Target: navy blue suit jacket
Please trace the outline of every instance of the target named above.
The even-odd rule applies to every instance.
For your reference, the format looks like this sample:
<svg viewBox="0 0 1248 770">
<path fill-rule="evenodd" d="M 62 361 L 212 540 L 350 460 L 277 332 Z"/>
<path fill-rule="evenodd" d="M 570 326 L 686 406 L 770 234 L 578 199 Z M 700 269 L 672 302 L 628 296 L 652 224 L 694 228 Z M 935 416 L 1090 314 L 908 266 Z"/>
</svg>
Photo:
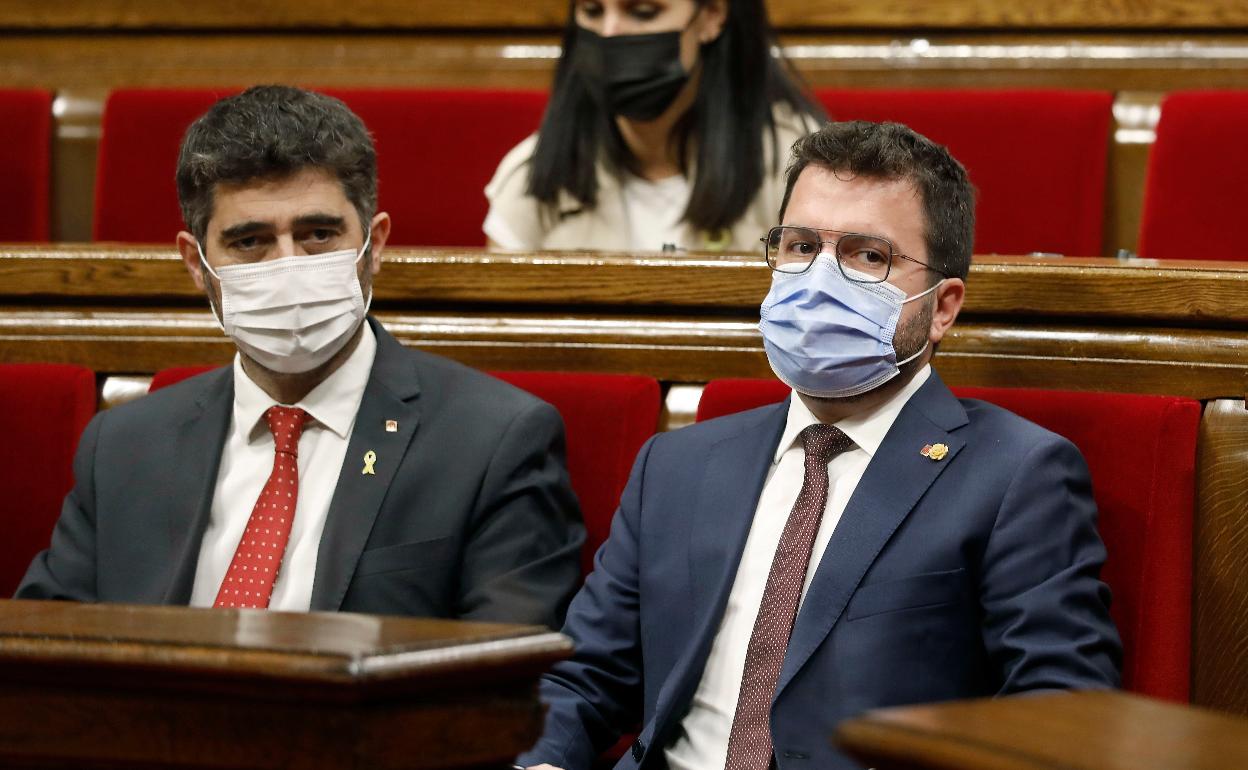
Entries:
<svg viewBox="0 0 1248 770">
<path fill-rule="evenodd" d="M 1108 612 L 1109 592 L 1098 576 L 1106 552 L 1095 528 L 1095 511 L 1086 464 L 1072 443 L 996 406 L 976 401 L 958 401 L 934 373 L 902 410 L 864 474 L 831 538 L 796 619 L 771 711 L 773 744 L 780 769 L 857 767 L 829 743 L 837 723 L 868 708 L 1047 689 L 1118 686 L 1121 646 Z M 571 770 L 584 768 L 622 732 L 641 722 L 640 737 L 617 768 L 664 767 L 663 748 L 676 734 L 702 674 L 787 414 L 787 401 L 656 436 L 642 449 L 593 572 L 571 605 L 564 631 L 577 642 L 577 654 L 544 677 L 541 693 L 549 708 L 543 737 L 521 763 L 547 762 Z M 925 444 L 947 444 L 949 454 L 938 462 L 919 454 Z"/>
</svg>

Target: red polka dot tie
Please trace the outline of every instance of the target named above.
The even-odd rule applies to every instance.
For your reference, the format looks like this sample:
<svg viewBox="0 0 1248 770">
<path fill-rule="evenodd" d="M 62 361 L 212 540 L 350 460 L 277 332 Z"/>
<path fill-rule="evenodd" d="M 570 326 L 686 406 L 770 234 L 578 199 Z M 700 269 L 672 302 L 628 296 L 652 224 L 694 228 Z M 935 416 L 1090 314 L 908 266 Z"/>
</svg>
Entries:
<svg viewBox="0 0 1248 770">
<path fill-rule="evenodd" d="M 275 441 L 275 457 L 272 471 L 255 505 L 218 593 L 214 606 L 229 608 L 267 608 L 289 537 L 298 497 L 298 442 L 308 415 L 304 410 L 293 407 L 272 406 L 264 415 Z"/>
<path fill-rule="evenodd" d="M 831 458 L 852 446 L 852 442 L 842 431 L 830 425 L 816 424 L 806 428 L 801 434 L 805 449 L 805 468 L 803 484 L 783 530 L 769 573 L 747 651 L 740 691 L 730 735 L 725 770 L 765 770 L 771 765 L 773 750 L 769 721 L 771 704 L 795 620 L 816 534 L 825 508 L 829 482 L 827 466 Z"/>
</svg>

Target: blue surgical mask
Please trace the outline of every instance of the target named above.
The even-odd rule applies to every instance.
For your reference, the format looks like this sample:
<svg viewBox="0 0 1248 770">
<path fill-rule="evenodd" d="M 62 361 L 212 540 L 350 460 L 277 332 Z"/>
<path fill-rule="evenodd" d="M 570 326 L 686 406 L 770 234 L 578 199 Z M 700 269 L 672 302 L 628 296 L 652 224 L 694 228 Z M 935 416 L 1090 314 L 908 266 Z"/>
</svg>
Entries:
<svg viewBox="0 0 1248 770">
<path fill-rule="evenodd" d="M 847 279 L 831 254 L 820 255 L 805 273 L 793 274 L 774 272 L 772 286 L 761 307 L 761 331 L 768 360 L 777 377 L 800 393 L 815 397 L 838 398 L 855 396 L 877 388 L 898 375 L 900 366 L 920 356 L 928 346 L 899 362 L 892 342 L 903 305 L 932 293 L 940 284 L 908 298 L 902 290 L 885 282 L 863 283 Z"/>
</svg>

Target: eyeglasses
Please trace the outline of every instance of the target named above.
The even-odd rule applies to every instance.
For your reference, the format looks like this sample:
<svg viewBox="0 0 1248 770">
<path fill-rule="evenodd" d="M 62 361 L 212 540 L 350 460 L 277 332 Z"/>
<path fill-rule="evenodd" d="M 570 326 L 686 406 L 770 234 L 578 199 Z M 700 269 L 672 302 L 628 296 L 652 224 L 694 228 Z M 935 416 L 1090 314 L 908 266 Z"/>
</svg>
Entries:
<svg viewBox="0 0 1248 770">
<path fill-rule="evenodd" d="M 947 273 L 918 260 L 896 252 L 890 242 L 880 236 L 796 226 L 779 226 L 771 229 L 762 241 L 767 262 L 772 270 L 787 273 L 804 273 L 828 244 L 833 246 L 838 265 L 846 279 L 861 283 L 880 283 L 888 278 L 894 258 L 908 260 L 947 277 Z M 834 240 L 824 240 L 825 233 L 836 236 Z"/>
</svg>

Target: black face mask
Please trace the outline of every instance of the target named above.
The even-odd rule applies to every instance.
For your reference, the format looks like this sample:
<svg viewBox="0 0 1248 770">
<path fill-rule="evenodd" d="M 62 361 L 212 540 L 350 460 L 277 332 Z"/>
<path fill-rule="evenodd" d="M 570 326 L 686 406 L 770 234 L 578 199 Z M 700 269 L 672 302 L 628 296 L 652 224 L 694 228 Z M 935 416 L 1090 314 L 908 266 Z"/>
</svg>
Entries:
<svg viewBox="0 0 1248 770">
<path fill-rule="evenodd" d="M 680 61 L 680 31 L 605 37 L 578 26 L 574 66 L 595 98 L 609 114 L 639 121 L 653 121 L 671 105 L 690 77 Z"/>
</svg>

